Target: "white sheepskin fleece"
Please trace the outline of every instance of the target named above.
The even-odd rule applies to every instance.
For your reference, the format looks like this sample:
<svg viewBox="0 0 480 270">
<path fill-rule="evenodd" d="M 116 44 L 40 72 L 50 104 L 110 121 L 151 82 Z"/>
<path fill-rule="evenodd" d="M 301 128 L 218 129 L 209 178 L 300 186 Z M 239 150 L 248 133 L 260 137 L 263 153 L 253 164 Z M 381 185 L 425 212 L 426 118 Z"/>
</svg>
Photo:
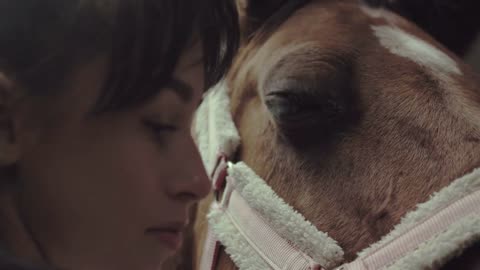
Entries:
<svg viewBox="0 0 480 270">
<path fill-rule="evenodd" d="M 196 112 L 192 132 L 206 168 L 210 175 L 216 166 L 218 153 L 223 153 L 228 156 L 233 155 L 240 143 L 240 137 L 232 119 L 230 111 L 230 103 L 228 95 L 228 91 L 224 80 L 208 91 L 205 95 L 202 103 Z"/>
<path fill-rule="evenodd" d="M 336 242 L 325 233 L 318 231 L 317 228 L 275 194 L 273 190 L 243 162 L 239 162 L 229 169 L 229 175 L 235 179 L 236 189 L 255 211 L 259 213 L 279 235 L 293 244 L 316 261 L 326 268 L 334 267 L 343 261 L 343 251 Z M 210 224 L 219 239 L 226 247 L 226 252 L 230 254 L 232 258 L 240 269 L 270 269 L 263 267 L 257 267 L 262 263 L 262 259 L 253 254 L 255 253 L 245 240 L 238 239 L 241 237 L 234 227 L 229 219 L 218 210 L 213 209 L 209 215 Z M 258 268 L 250 268 L 254 266 Z"/>
<path fill-rule="evenodd" d="M 208 215 L 209 225 L 212 229 L 215 235 L 225 248 L 226 253 L 228 254 L 238 268 L 242 270 L 247 270 L 270 269 L 268 265 L 259 255 L 254 248 L 252 248 L 248 242 L 236 228 L 229 217 L 225 213 L 223 210 L 217 207 L 212 207 Z"/>
<path fill-rule="evenodd" d="M 415 251 L 402 258 L 386 269 L 391 270 L 416 269 L 437 269 L 468 247 L 480 239 L 480 216 L 470 216 L 463 219 L 450 226 L 448 230 L 440 234 L 433 239 L 420 245 Z"/>
</svg>

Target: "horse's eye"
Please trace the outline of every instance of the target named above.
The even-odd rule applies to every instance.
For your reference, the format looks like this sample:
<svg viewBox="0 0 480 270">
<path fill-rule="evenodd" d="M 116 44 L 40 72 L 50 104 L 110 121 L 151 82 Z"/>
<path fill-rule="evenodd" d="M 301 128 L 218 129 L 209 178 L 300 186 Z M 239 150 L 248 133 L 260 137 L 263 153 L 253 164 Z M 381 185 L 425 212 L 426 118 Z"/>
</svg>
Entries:
<svg viewBox="0 0 480 270">
<path fill-rule="evenodd" d="M 308 146 L 314 143 L 327 143 L 338 134 L 354 124 L 359 116 L 351 91 L 339 88 L 335 88 L 329 91 L 324 88 L 308 88 L 302 87 L 294 88 L 290 87 L 282 88 L 288 90 L 272 91 L 266 93 L 265 99 L 265 103 L 272 116 L 277 128 L 278 135 L 283 138 L 298 146 Z"/>
<path fill-rule="evenodd" d="M 281 122 L 285 121 L 294 120 L 300 116 L 302 111 L 303 102 L 298 99 L 298 95 L 294 95 L 287 92 L 281 92 L 277 93 L 273 93 L 266 96 L 266 104 L 269 109 L 276 120 Z"/>
<path fill-rule="evenodd" d="M 343 114 L 346 109 L 344 105 L 339 103 L 333 99 L 328 97 L 316 97 L 314 94 L 301 91 L 296 91 L 286 90 L 288 91 L 270 92 L 265 98 L 265 102 L 275 121 L 281 128 L 289 130 L 292 129 L 298 129 L 303 127 L 310 128 L 321 126 L 324 128 L 331 124 L 336 120 L 338 116 Z"/>
</svg>

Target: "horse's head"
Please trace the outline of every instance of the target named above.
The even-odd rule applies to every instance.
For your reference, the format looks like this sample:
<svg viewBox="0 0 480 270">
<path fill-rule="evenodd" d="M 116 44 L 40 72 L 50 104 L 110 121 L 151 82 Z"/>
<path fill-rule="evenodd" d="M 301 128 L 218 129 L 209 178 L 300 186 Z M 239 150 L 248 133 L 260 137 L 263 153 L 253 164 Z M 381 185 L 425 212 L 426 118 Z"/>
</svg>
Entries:
<svg viewBox="0 0 480 270">
<path fill-rule="evenodd" d="M 328 232 L 344 249 L 349 258 L 391 230 L 404 214 L 433 193 L 480 164 L 480 96 L 478 78 L 460 60 L 418 27 L 401 17 L 387 11 L 371 8 L 357 0 L 277 1 L 239 1 L 242 28 L 244 34 L 242 48 L 227 79 L 230 91 L 232 116 L 243 141 L 236 158 L 244 161 L 282 197 L 322 231 Z"/>
</svg>

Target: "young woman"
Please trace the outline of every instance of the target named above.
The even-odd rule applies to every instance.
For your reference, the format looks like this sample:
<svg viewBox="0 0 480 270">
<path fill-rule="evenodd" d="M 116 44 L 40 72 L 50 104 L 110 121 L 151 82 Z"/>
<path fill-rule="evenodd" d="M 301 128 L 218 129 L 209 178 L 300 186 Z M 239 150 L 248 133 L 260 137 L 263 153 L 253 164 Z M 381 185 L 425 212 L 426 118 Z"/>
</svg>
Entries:
<svg viewBox="0 0 480 270">
<path fill-rule="evenodd" d="M 182 231 L 188 222 L 188 207 L 207 194 L 210 187 L 190 134 L 190 122 L 192 114 L 201 100 L 203 90 L 220 78 L 229 64 L 237 43 L 237 20 L 234 6 L 228 0 L 0 0 L 0 269 L 22 269 L 17 262 L 22 261 L 24 265 L 47 266 L 51 269 L 158 270 L 164 260 L 178 249 L 182 240 Z"/>
</svg>

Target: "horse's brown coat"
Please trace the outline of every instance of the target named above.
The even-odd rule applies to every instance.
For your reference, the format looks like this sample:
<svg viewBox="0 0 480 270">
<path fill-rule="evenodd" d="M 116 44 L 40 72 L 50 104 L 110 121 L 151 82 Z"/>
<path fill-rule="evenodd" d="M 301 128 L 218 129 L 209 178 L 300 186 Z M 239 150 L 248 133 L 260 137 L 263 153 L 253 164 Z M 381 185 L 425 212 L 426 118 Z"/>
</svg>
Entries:
<svg viewBox="0 0 480 270">
<path fill-rule="evenodd" d="M 371 25 L 384 25 L 389 22 L 383 18 L 374 18 L 361 11 L 361 3 L 352 0 L 336 1 L 312 1 L 296 11 L 276 29 L 261 29 L 250 39 L 246 40 L 227 79 L 231 92 L 231 112 L 242 139 L 242 145 L 237 158 L 244 161 L 282 197 L 322 231 L 327 232 L 345 251 L 346 261 L 354 260 L 356 253 L 377 241 L 391 230 L 407 212 L 413 210 L 417 204 L 426 201 L 430 195 L 480 165 L 480 89 L 479 78 L 472 70 L 416 26 L 391 13 L 397 27 L 428 42 L 454 59 L 463 75 L 450 74 L 453 85 L 445 85 L 423 67 L 406 58 L 395 55 L 382 46 L 372 32 Z M 302 88 L 309 88 L 310 93 L 320 100 L 327 99 L 336 106 L 324 110 L 326 115 L 315 114 L 316 119 L 309 124 L 291 127 L 291 123 L 284 123 L 272 114 L 265 102 L 271 92 L 286 90 L 299 93 Z M 227 255 L 222 253 L 217 269 L 235 269 Z M 292 88 L 282 89 L 281 78 L 289 78 L 297 82 L 298 89 Z M 202 217 L 203 225 L 197 226 L 199 232 L 206 228 Z M 201 212 L 209 202 L 204 202 Z"/>
</svg>

